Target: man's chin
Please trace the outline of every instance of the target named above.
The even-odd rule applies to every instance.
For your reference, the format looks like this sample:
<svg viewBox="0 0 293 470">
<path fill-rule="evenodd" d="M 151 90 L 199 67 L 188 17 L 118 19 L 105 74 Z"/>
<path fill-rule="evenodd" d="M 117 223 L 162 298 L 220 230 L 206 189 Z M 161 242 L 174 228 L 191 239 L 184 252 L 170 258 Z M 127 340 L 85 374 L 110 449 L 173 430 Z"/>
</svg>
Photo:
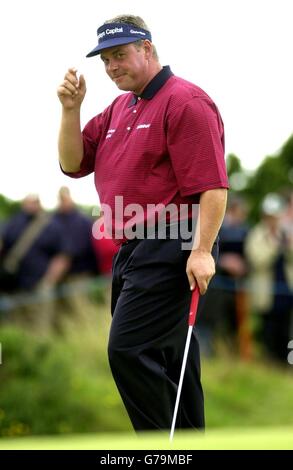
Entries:
<svg viewBox="0 0 293 470">
<path fill-rule="evenodd" d="M 129 84 L 129 81 L 125 75 L 121 75 L 121 76 L 115 79 L 113 79 L 114 83 L 116 84 L 117 88 L 123 91 L 131 91 L 131 88 Z"/>
<path fill-rule="evenodd" d="M 117 88 L 121 90 L 122 91 L 131 91 L 125 84 L 123 85 L 122 83 L 120 84 L 116 82 L 116 84 Z"/>
</svg>

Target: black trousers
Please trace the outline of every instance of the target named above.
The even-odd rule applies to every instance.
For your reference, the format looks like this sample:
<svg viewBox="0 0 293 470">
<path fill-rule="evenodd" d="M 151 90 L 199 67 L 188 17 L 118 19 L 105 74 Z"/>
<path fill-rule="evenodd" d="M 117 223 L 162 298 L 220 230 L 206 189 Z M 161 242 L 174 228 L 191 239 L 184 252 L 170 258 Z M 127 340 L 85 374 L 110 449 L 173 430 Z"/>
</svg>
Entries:
<svg viewBox="0 0 293 470">
<path fill-rule="evenodd" d="M 108 351 L 109 361 L 113 376 L 133 426 L 135 430 L 167 429 L 171 427 L 187 332 L 191 293 L 186 273 L 186 263 L 190 252 L 181 249 L 181 239 L 146 239 L 132 241 L 120 248 L 113 261 L 112 306 L 112 322 L 110 331 Z M 200 362 L 198 341 L 194 332 L 192 336 L 176 425 L 177 428 L 204 428 L 204 400 L 200 377 Z"/>
</svg>

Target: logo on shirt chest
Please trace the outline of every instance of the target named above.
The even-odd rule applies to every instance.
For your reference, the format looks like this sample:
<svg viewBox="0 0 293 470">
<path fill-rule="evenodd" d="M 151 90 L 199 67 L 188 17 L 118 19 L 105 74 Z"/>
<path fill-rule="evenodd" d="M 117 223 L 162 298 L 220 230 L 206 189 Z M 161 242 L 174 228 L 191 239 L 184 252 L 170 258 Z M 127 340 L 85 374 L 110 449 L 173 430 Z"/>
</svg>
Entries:
<svg viewBox="0 0 293 470">
<path fill-rule="evenodd" d="M 147 124 L 143 124 L 137 125 L 136 129 L 146 129 L 150 127 L 152 125 L 149 123 Z"/>
<path fill-rule="evenodd" d="M 144 123 L 140 124 L 132 126 L 131 125 L 124 127 L 125 134 L 127 135 L 132 130 L 145 130 L 150 128 L 151 127 L 151 123 Z M 112 138 L 115 133 L 115 132 L 119 130 L 118 134 L 120 134 L 120 137 L 123 131 L 123 127 L 121 126 L 120 125 L 118 129 L 112 128 L 108 130 L 106 135 L 105 139 L 109 139 Z"/>
<path fill-rule="evenodd" d="M 111 138 L 114 133 L 115 133 L 116 129 L 109 129 L 107 132 L 106 139 L 107 139 Z"/>
</svg>

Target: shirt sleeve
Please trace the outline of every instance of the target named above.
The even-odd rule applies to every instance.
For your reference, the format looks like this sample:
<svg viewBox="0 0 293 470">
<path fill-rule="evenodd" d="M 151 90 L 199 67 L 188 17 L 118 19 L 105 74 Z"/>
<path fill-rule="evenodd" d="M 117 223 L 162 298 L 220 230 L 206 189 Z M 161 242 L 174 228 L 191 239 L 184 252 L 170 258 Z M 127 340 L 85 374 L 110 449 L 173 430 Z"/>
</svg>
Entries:
<svg viewBox="0 0 293 470">
<path fill-rule="evenodd" d="M 81 162 L 79 171 L 75 172 L 65 172 L 60 165 L 61 171 L 66 175 L 73 178 L 78 178 L 86 176 L 94 172 L 95 166 L 96 153 L 101 136 L 102 130 L 103 112 L 93 118 L 87 123 L 82 132 L 83 142 L 83 158 Z"/>
<path fill-rule="evenodd" d="M 168 149 L 171 161 L 178 184 L 181 196 L 187 196 L 202 192 L 210 189 L 223 188 L 229 187 L 224 157 L 224 128 L 222 120 L 218 110 L 215 104 L 207 99 L 199 97 L 194 97 L 174 110 L 168 120 L 167 141 Z"/>
</svg>

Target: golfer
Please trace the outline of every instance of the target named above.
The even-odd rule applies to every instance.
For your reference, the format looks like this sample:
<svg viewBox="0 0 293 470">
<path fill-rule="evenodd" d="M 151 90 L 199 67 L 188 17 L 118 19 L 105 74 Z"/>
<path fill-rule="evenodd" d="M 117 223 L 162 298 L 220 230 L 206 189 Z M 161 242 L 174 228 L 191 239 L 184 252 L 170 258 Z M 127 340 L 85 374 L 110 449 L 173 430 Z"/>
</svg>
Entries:
<svg viewBox="0 0 293 470">
<path fill-rule="evenodd" d="M 223 125 L 218 109 L 209 96 L 197 86 L 173 74 L 169 66 L 161 66 L 149 29 L 141 17 L 121 15 L 107 21 L 97 29 L 98 44 L 86 57 L 99 56 L 104 64 L 106 73 L 122 93 L 102 112 L 90 120 L 82 131 L 80 125 L 80 108 L 86 93 L 85 79 L 73 68 L 68 69 L 63 82 L 58 88 L 58 96 L 63 108 L 59 140 L 59 158 L 62 171 L 70 177 L 79 178 L 94 172 L 96 188 L 103 208 L 105 224 L 119 248 L 113 262 L 112 305 L 112 321 L 108 348 L 109 360 L 113 376 L 135 430 L 169 429 L 171 425 L 185 343 L 191 294 L 196 285 L 203 296 L 215 271 L 215 262 L 212 254 L 225 211 L 228 184 L 224 160 L 224 134 Z M 193 333 L 186 369 L 177 421 L 177 428 L 204 428 L 204 403 L 200 375 L 200 360 L 197 338 Z M 194 243 L 189 250 L 184 249 L 180 229 L 175 237 L 172 229 L 186 225 L 194 227 L 194 205 L 198 208 L 200 223 L 196 224 Z M 160 236 L 159 226 L 163 213 L 167 213 L 165 236 Z M 177 36 L 183 36 L 182 24 L 178 26 Z M 150 207 L 159 208 L 156 218 Z M 138 236 L 138 228 L 143 230 L 143 236 Z M 186 58 L 191 59 L 191 52 L 186 52 Z M 180 207 L 186 208 L 181 215 Z"/>
</svg>

